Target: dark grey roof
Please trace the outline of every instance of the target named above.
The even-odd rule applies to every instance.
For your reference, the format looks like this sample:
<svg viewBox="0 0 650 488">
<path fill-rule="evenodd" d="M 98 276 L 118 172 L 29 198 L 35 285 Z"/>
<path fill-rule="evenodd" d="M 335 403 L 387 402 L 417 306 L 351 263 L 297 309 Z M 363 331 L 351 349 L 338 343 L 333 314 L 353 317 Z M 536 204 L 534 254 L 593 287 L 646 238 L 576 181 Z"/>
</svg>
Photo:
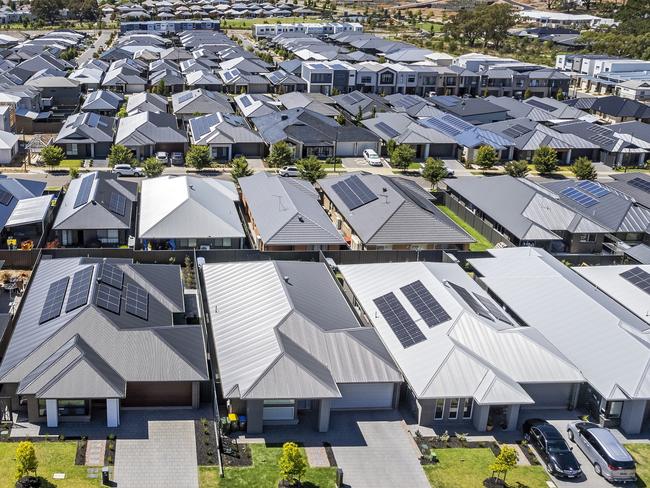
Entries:
<svg viewBox="0 0 650 488">
<path fill-rule="evenodd" d="M 593 112 L 598 112 L 617 117 L 650 118 L 650 107 L 638 101 L 624 98 L 614 95 L 603 97 L 588 97 L 565 100 L 564 103 L 577 108 L 589 110 Z"/>
<path fill-rule="evenodd" d="M 166 113 L 142 112 L 120 119 L 115 139 L 115 144 L 122 144 L 129 147 L 134 147 L 146 145 L 152 145 L 160 143 L 185 143 L 187 140 L 187 135 L 182 131 L 178 129 L 176 119 L 172 114 Z"/>
<path fill-rule="evenodd" d="M 463 98 L 448 96 L 435 96 L 428 99 L 430 101 L 440 109 L 462 118 L 485 114 L 502 113 L 506 113 L 506 109 L 487 100 L 480 98 Z"/>
<path fill-rule="evenodd" d="M 76 113 L 68 117 L 62 127 L 55 139 L 54 142 L 61 144 L 72 143 L 87 143 L 92 144 L 102 142 L 113 142 L 116 120 L 114 117 L 105 116 L 94 113 Z"/>
<path fill-rule="evenodd" d="M 630 121 L 621 123 L 609 125 L 608 127 L 612 130 L 617 133 L 622 133 L 630 135 L 634 137 L 642 140 L 650 144 L 650 124 L 637 121 Z"/>
<path fill-rule="evenodd" d="M 650 209 L 650 193 L 647 192 L 630 183 L 631 180 L 640 179 L 650 183 L 650 175 L 645 173 L 633 172 L 629 172 L 625 173 L 614 173 L 610 176 L 615 180 L 612 182 L 608 182 L 607 186 L 614 188 L 619 191 L 624 193 L 634 199 L 638 203 Z"/>
<path fill-rule="evenodd" d="M 574 121 L 555 125 L 554 127 L 558 132 L 573 134 L 592 143 L 605 151 L 616 153 L 621 152 L 627 148 L 635 148 L 633 144 L 627 142 L 616 136 L 615 132 L 606 126 L 602 126 L 582 121 Z"/>
</svg>

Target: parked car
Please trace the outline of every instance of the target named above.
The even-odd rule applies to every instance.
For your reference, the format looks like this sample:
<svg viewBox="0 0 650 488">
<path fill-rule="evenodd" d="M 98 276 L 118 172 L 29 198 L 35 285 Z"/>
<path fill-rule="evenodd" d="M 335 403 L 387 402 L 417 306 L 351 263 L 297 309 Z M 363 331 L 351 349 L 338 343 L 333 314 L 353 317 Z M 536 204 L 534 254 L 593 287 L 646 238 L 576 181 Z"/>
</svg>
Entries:
<svg viewBox="0 0 650 488">
<path fill-rule="evenodd" d="M 446 175 L 445 177 L 450 178 L 451 178 L 455 177 L 455 173 L 454 170 L 447 167 L 445 167 Z M 422 174 L 425 166 L 425 163 L 420 163 L 419 167 L 420 165 L 419 173 Z"/>
<path fill-rule="evenodd" d="M 158 161 L 163 164 L 167 165 L 169 162 L 168 156 L 167 152 L 161 151 L 162 152 L 157 152 L 155 156 Z"/>
<path fill-rule="evenodd" d="M 631 455 L 609 430 L 591 422 L 576 421 L 568 423 L 567 432 L 569 439 L 578 445 L 593 466 L 596 473 L 611 482 L 634 482 L 636 478 L 636 465 Z"/>
<path fill-rule="evenodd" d="M 529 419 L 524 422 L 523 427 L 524 438 L 535 448 L 544 462 L 549 473 L 558 477 L 576 478 L 582 475 L 582 471 L 579 463 L 559 431 L 553 426 L 544 420 L 540 419 Z"/>
<path fill-rule="evenodd" d="M 183 166 L 184 164 L 184 158 L 183 153 L 179 152 L 173 152 L 171 155 L 171 164 L 175 166 Z"/>
<path fill-rule="evenodd" d="M 370 149 L 365 149 L 363 152 L 363 156 L 366 162 L 371 166 L 382 166 L 382 162 L 380 157 L 379 156 L 374 150 Z"/>
<path fill-rule="evenodd" d="M 300 175 L 300 173 L 297 167 L 295 166 L 283 166 L 279 171 L 279 175 L 285 177 L 296 177 Z"/>
<path fill-rule="evenodd" d="M 144 174 L 144 169 L 141 167 L 133 167 L 127 164 L 117 164 L 112 168 L 111 172 L 120 176 L 133 176 L 138 177 Z"/>
</svg>

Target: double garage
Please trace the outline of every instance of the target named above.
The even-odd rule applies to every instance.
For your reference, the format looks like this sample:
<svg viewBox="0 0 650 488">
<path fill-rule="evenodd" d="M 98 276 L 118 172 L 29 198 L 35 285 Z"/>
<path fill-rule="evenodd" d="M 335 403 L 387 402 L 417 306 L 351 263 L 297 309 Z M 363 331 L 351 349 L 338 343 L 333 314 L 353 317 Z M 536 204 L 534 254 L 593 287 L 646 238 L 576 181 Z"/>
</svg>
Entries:
<svg viewBox="0 0 650 488">
<path fill-rule="evenodd" d="M 343 398 L 332 400 L 331 405 L 331 410 L 348 409 L 388 409 L 393 408 L 395 399 L 395 383 L 366 383 L 362 384 L 339 384 L 338 386 Z"/>
</svg>

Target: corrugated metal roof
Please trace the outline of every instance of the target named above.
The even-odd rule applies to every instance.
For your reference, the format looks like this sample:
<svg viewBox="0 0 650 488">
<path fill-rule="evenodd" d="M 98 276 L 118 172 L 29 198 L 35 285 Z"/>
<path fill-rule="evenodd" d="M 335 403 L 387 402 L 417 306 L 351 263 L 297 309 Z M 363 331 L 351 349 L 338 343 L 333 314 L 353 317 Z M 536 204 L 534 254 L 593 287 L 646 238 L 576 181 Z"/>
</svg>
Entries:
<svg viewBox="0 0 650 488">
<path fill-rule="evenodd" d="M 51 202 L 54 196 L 52 195 L 45 195 L 41 196 L 19 200 L 6 223 L 4 227 L 10 227 L 43 221 L 51 205 Z"/>
</svg>

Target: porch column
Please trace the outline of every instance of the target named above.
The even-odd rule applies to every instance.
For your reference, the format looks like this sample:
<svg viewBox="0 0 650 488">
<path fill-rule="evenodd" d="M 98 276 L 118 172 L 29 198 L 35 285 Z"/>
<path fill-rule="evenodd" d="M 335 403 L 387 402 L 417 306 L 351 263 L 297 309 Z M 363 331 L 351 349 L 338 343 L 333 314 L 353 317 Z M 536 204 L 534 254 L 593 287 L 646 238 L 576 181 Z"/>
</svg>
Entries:
<svg viewBox="0 0 650 488">
<path fill-rule="evenodd" d="M 232 160 L 232 145 L 229 145 L 228 148 L 228 161 Z"/>
<path fill-rule="evenodd" d="M 424 144 L 423 159 L 425 159 L 429 157 L 430 149 L 430 144 L 428 143 L 426 144 Z"/>
<path fill-rule="evenodd" d="M 107 417 L 107 427 L 118 427 L 120 424 L 120 412 L 119 399 L 115 398 L 116 399 L 106 399 Z"/>
<path fill-rule="evenodd" d="M 90 153 L 91 159 L 94 159 L 95 156 L 94 151 L 94 144 L 91 143 L 90 146 Z"/>
<path fill-rule="evenodd" d="M 623 406 L 621 414 L 621 428 L 628 434 L 637 434 L 641 432 L 646 406 L 646 400 L 627 400 L 623 402 Z"/>
<path fill-rule="evenodd" d="M 566 165 L 570 165 L 571 158 L 572 152 L 572 151 L 573 150 L 569 149 L 566 154 L 566 158 L 565 161 Z"/>
<path fill-rule="evenodd" d="M 196 409 L 199 408 L 200 404 L 200 383 L 198 382 L 192 382 L 192 408 Z"/>
<path fill-rule="evenodd" d="M 506 415 L 507 425 L 506 430 L 511 431 L 516 429 L 517 425 L 520 407 L 519 403 L 514 405 L 510 405 L 507 409 Z"/>
<path fill-rule="evenodd" d="M 474 426 L 477 431 L 483 432 L 487 430 L 487 423 L 489 414 L 490 406 L 488 405 L 480 405 L 476 404 L 474 408 L 472 421 Z"/>
<path fill-rule="evenodd" d="M 328 399 L 322 399 L 319 401 L 318 424 L 318 431 L 322 433 L 327 432 L 329 428 L 331 401 Z"/>
<path fill-rule="evenodd" d="M 58 414 L 57 399 L 46 399 L 46 411 L 47 427 L 58 427 Z"/>
<path fill-rule="evenodd" d="M 509 150 L 508 151 L 508 161 L 511 161 L 513 159 L 514 155 L 514 146 L 510 146 Z"/>
</svg>

